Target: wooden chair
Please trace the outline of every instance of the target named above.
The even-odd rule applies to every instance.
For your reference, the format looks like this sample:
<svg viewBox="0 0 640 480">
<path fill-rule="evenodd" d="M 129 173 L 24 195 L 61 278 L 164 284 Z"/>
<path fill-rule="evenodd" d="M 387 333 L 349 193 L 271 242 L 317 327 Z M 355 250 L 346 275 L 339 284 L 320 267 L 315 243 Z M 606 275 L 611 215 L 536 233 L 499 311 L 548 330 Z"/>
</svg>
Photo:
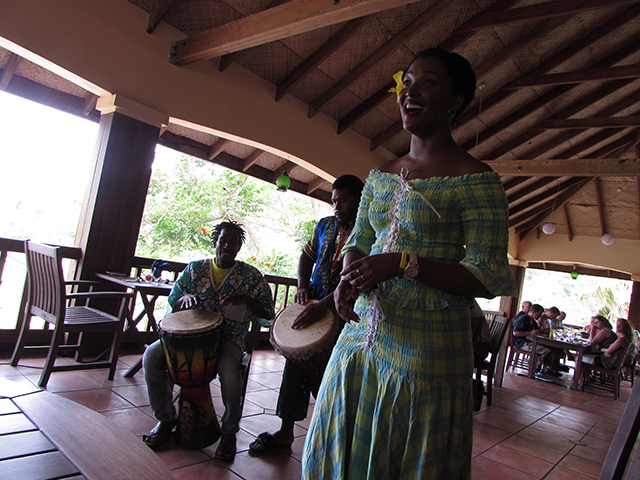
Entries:
<svg viewBox="0 0 640 480">
<path fill-rule="evenodd" d="M 502 344 L 505 334 L 509 327 L 510 323 L 507 318 L 499 316 L 495 316 L 490 328 L 491 340 L 489 351 L 491 357 L 488 362 L 486 359 L 478 360 L 474 364 L 476 380 L 480 380 L 483 371 L 486 371 L 487 381 L 487 387 L 485 393 L 487 397 L 487 406 L 491 406 L 493 377 L 495 372 L 495 368 L 498 357 L 498 353 Z"/>
<path fill-rule="evenodd" d="M 636 368 L 638 357 L 638 352 L 634 347 L 634 353 L 631 357 L 631 359 L 625 358 L 622 369 L 622 379 L 630 382 L 633 389 L 636 372 Z M 627 355 L 628 358 L 631 355 Z"/>
<path fill-rule="evenodd" d="M 113 380 L 117 363 L 119 346 L 127 313 L 127 305 L 132 297 L 132 293 L 110 292 L 67 293 L 66 286 L 78 282 L 65 282 L 61 262 L 62 258 L 60 248 L 26 241 L 25 246 L 28 282 L 28 300 L 26 306 L 26 316 L 10 362 L 11 366 L 17 366 L 25 350 L 49 350 L 38 385 L 45 389 L 52 372 L 86 369 L 109 368 L 108 379 Z M 94 361 L 83 363 L 55 365 L 55 361 L 59 352 L 80 351 L 82 335 L 80 335 L 77 344 L 63 345 L 67 333 L 81 333 L 87 332 L 109 333 L 113 334 L 108 360 L 104 361 L 100 360 L 101 355 Z M 54 327 L 51 343 L 46 345 L 27 346 L 31 316 L 37 316 Z M 94 298 L 109 299 L 120 299 L 119 315 L 115 316 L 88 306 L 66 306 L 69 300 L 83 300 L 87 302 Z"/>
<path fill-rule="evenodd" d="M 637 480 L 640 476 L 640 448 L 633 449 L 638 440 L 640 432 L 640 384 L 634 386 L 627 404 L 622 418 L 610 446 L 600 473 L 600 480 Z"/>
<path fill-rule="evenodd" d="M 510 321 L 509 326 L 510 332 L 508 338 L 508 345 L 509 353 L 506 365 L 506 371 L 510 368 L 518 368 L 523 369 L 527 371 L 529 370 L 529 362 L 531 358 L 531 352 L 517 348 L 513 344 L 513 327 L 514 321 Z"/>
<path fill-rule="evenodd" d="M 587 364 L 583 363 L 582 367 L 587 369 L 584 373 L 585 377 L 582 388 L 583 391 L 588 386 L 614 392 L 613 393 L 616 401 L 620 395 L 620 386 L 622 378 L 622 369 L 625 357 L 632 345 L 631 342 L 625 349 L 625 351 L 617 363 L 615 368 L 610 369 L 594 364 Z"/>
</svg>

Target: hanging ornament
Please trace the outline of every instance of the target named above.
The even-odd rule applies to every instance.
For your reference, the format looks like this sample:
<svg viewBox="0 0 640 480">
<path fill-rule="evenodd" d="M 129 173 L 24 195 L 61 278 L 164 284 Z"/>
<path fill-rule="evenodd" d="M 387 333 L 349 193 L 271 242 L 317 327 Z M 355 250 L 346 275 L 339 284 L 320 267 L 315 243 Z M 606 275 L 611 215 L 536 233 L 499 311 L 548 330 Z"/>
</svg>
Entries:
<svg viewBox="0 0 640 480">
<path fill-rule="evenodd" d="M 555 225 L 551 223 L 546 223 L 542 226 L 542 230 L 544 234 L 550 235 L 554 233 L 555 231 Z"/>
<path fill-rule="evenodd" d="M 579 274 L 577 271 L 578 270 L 573 270 L 571 273 L 572 280 L 573 278 L 574 280 L 578 278 Z"/>
<path fill-rule="evenodd" d="M 602 243 L 607 246 L 614 244 L 615 238 L 610 234 L 607 233 L 603 235 L 601 239 Z"/>
<path fill-rule="evenodd" d="M 286 192 L 287 190 L 291 185 L 291 180 L 287 173 L 288 172 L 284 172 L 276 179 L 276 184 L 278 191 Z"/>
</svg>

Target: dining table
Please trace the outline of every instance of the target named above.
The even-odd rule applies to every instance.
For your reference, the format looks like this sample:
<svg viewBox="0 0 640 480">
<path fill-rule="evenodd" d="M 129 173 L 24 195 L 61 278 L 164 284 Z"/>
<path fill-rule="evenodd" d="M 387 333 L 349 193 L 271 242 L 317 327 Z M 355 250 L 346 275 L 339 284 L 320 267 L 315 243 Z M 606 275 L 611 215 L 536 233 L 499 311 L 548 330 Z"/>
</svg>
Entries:
<svg viewBox="0 0 640 480">
<path fill-rule="evenodd" d="M 563 332 L 558 331 L 558 333 L 551 337 L 547 335 L 537 335 L 527 336 L 527 339 L 532 341 L 531 350 L 531 358 L 529 364 L 529 370 L 528 375 L 530 379 L 535 377 L 538 356 L 537 349 L 538 344 L 548 347 L 556 348 L 568 351 L 575 352 L 575 366 L 571 388 L 577 390 L 580 382 L 582 367 L 582 359 L 585 353 L 589 351 L 590 345 L 588 340 L 583 339 L 580 335 L 576 335 L 571 332 L 567 334 Z"/>
<path fill-rule="evenodd" d="M 157 323 L 154 315 L 155 305 L 160 296 L 169 296 L 173 286 L 173 282 L 147 280 L 140 277 L 131 277 L 130 275 L 122 273 L 107 272 L 105 273 L 97 273 L 96 276 L 101 279 L 124 287 L 135 292 L 132 302 L 135 302 L 135 298 L 139 295 L 143 305 L 143 309 L 135 318 L 133 315 L 135 305 L 131 305 L 127 321 L 127 326 L 123 335 L 131 335 L 135 337 L 137 342 L 145 349 L 144 342 L 140 339 L 140 335 L 137 326 L 146 316 L 148 327 L 158 336 Z M 124 377 L 133 377 L 140 369 L 142 365 L 141 359 L 126 371 Z"/>
</svg>

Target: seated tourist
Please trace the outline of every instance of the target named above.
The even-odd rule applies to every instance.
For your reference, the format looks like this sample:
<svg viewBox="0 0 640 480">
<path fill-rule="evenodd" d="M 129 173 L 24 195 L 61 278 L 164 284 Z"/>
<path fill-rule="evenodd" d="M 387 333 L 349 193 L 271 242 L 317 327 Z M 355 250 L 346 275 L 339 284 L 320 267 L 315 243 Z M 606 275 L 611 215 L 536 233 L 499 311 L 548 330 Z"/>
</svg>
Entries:
<svg viewBox="0 0 640 480">
<path fill-rule="evenodd" d="M 595 364 L 610 369 L 615 368 L 619 361 L 621 355 L 623 355 L 629 343 L 633 341 L 634 337 L 633 329 L 629 321 L 623 318 L 617 318 L 616 325 L 617 338 L 607 347 L 601 349 L 602 355 L 597 356 L 595 359 Z"/>
<path fill-rule="evenodd" d="M 556 319 L 550 319 L 551 328 L 554 329 L 564 329 L 564 324 L 563 322 L 566 317 L 566 313 L 563 311 L 559 311 L 559 314 L 554 318 Z"/>
<path fill-rule="evenodd" d="M 539 328 L 539 334 L 549 334 L 551 328 L 551 322 L 559 315 L 560 311 L 555 306 L 544 310 L 543 314 L 540 317 L 537 321 Z"/>
<path fill-rule="evenodd" d="M 610 322 L 604 317 L 600 315 L 592 316 L 592 327 L 590 331 L 590 342 L 592 351 L 596 351 L 605 349 L 611 346 L 616 341 L 617 337 L 616 333 L 613 332 L 613 328 Z"/>
<path fill-rule="evenodd" d="M 525 337 L 529 336 L 539 334 L 539 327 L 537 323 L 545 310 L 540 304 L 535 304 L 531 306 L 529 314 L 525 314 L 520 316 L 515 320 L 513 332 L 513 343 L 514 347 L 527 351 L 531 351 L 532 342 Z M 553 369 L 556 356 L 554 349 L 538 344 L 536 350 L 538 357 L 538 361 L 535 369 L 539 371 L 544 364 L 546 371 L 537 373 L 536 378 L 545 381 L 553 381 L 545 375 L 550 374 L 557 377 L 561 374 Z"/>
<path fill-rule="evenodd" d="M 522 315 L 530 313 L 531 305 L 532 307 L 532 302 L 528 301 L 524 301 L 521 306 L 521 311 L 517 313 L 515 317 L 516 319 Z"/>
</svg>

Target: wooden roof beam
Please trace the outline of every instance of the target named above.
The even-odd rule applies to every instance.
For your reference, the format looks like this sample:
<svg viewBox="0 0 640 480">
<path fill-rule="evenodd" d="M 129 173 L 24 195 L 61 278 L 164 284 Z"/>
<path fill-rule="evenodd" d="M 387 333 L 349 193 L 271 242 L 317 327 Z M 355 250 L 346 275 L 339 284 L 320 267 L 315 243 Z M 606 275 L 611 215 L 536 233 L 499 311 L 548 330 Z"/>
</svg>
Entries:
<svg viewBox="0 0 640 480">
<path fill-rule="evenodd" d="M 327 181 L 321 177 L 318 177 L 308 183 L 307 190 L 307 194 L 309 194 L 316 190 L 321 186 L 326 183 L 327 183 Z"/>
<path fill-rule="evenodd" d="M 520 235 L 521 240 L 533 231 L 535 231 L 540 224 L 546 219 L 553 209 L 553 203 L 552 206 L 545 211 L 536 216 L 536 217 L 525 224 L 517 227 L 515 233 Z M 585 179 L 580 183 L 575 185 L 556 198 L 555 207 L 559 208 L 565 204 L 587 184 L 591 179 Z"/>
<path fill-rule="evenodd" d="M 357 66 L 349 71 L 346 75 L 310 104 L 308 114 L 309 118 L 313 117 L 321 108 L 347 89 L 352 84 L 377 64 L 404 45 L 405 42 L 418 33 L 428 27 L 431 23 L 436 21 L 437 17 L 451 4 L 449 0 L 439 0 L 412 21 L 404 28 L 393 36 L 373 53 Z"/>
<path fill-rule="evenodd" d="M 592 153 L 588 156 L 595 158 L 620 158 L 628 150 L 630 146 L 638 142 L 639 136 L 639 131 L 636 129 L 631 132 L 614 141 L 611 142 Z"/>
<path fill-rule="evenodd" d="M 146 28 L 146 32 L 150 34 L 154 31 L 165 16 L 176 1 L 177 0 L 158 0 L 154 9 L 151 13 L 150 12 L 148 23 Z"/>
<path fill-rule="evenodd" d="M 628 66 L 615 66 L 603 68 L 596 68 L 579 71 L 539 75 L 530 75 L 524 76 L 504 86 L 505 89 L 518 88 L 526 88 L 530 87 L 581 83 L 628 78 L 636 78 L 640 77 L 640 66 L 636 65 L 630 65 Z"/>
<path fill-rule="evenodd" d="M 487 161 L 494 171 L 504 176 L 580 176 L 587 177 L 618 176 L 640 176 L 640 158 L 623 159 L 611 158 L 606 159 L 580 158 L 578 159 L 556 159 L 532 160 Z"/>
<path fill-rule="evenodd" d="M 342 0 L 338 3 L 321 0 L 293 0 L 285 4 L 277 6 L 203 32 L 173 43 L 170 50 L 169 61 L 173 64 L 182 66 L 289 37 L 346 21 L 413 3 L 418 0 Z"/>
<path fill-rule="evenodd" d="M 586 128 L 597 128 L 623 126 L 640 126 L 640 116 L 634 115 L 636 116 L 606 117 L 597 117 L 578 119 L 551 119 L 544 121 L 539 126 L 544 129 L 563 129 Z"/>
<path fill-rule="evenodd" d="M 228 54 L 221 56 L 218 68 L 220 72 L 223 72 L 227 67 L 231 65 L 237 56 L 238 52 L 233 52 Z M 289 0 L 274 0 L 265 10 L 282 4 L 287 2 Z"/>
<path fill-rule="evenodd" d="M 561 208 L 567 229 L 567 231 L 568 241 L 571 242 L 573 237 L 572 236 L 571 224 L 570 223 L 566 206 L 566 204 L 563 204 Z"/>
<path fill-rule="evenodd" d="M 511 218 L 537 205 L 556 197 L 577 184 L 590 179 L 583 177 L 573 177 L 557 185 L 555 192 L 549 190 L 529 200 L 515 206 L 509 209 L 509 217 Z M 530 216 L 538 212 L 529 211 L 526 215 Z"/>
<path fill-rule="evenodd" d="M 9 57 L 2 71 L 2 75 L 0 75 L 0 91 L 6 91 L 10 81 L 15 73 L 22 57 L 14 53 L 10 53 Z"/>
<path fill-rule="evenodd" d="M 223 138 L 219 138 L 210 148 L 208 154 L 208 160 L 213 161 L 217 155 L 221 153 L 227 145 L 228 145 L 232 142 L 230 140 Z"/>
<path fill-rule="evenodd" d="M 601 98 L 608 96 L 631 83 L 631 80 L 615 80 L 597 91 L 574 103 L 556 114 L 557 119 L 569 117 L 592 105 L 594 96 Z M 580 134 L 587 129 L 577 129 L 575 130 L 562 133 L 553 138 L 546 141 L 542 146 L 528 152 L 520 157 L 524 159 L 533 159 L 543 155 L 550 150 Z M 544 130 L 538 126 L 534 126 L 526 132 L 500 147 L 492 152 L 487 153 L 483 159 L 498 158 L 513 149 L 530 140 Z M 640 100 L 636 95 L 627 95 L 624 99 L 606 108 L 597 114 L 600 116 L 610 116 L 631 105 Z"/>
<path fill-rule="evenodd" d="M 577 14 L 593 10 L 634 3 L 637 2 L 630 0 L 590 0 L 586 1 L 578 0 L 565 0 L 561 2 L 549 2 L 496 12 L 489 13 L 478 15 L 465 31 L 477 31 L 485 29 L 526 22 L 530 22 L 570 14 Z"/>
<path fill-rule="evenodd" d="M 509 190 L 514 188 L 522 183 L 526 182 L 529 179 L 525 177 L 514 177 L 509 180 L 510 181 L 504 182 L 503 180 L 503 187 L 508 197 L 508 194 Z"/>
<path fill-rule="evenodd" d="M 371 15 L 348 21 L 341 29 L 297 67 L 281 82 L 277 85 L 276 90 L 275 101 L 277 102 L 297 84 L 311 73 L 332 54 L 349 40 L 362 28 L 375 17 L 372 15 Z"/>
<path fill-rule="evenodd" d="M 242 168 L 242 172 L 247 172 L 247 170 L 255 164 L 259 159 L 259 158 L 268 153 L 260 149 L 256 149 L 244 159 Z"/>
<path fill-rule="evenodd" d="M 601 234 L 603 237 L 606 233 L 604 219 L 601 195 L 598 180 L 598 178 L 594 178 L 593 183 L 595 191 L 595 196 L 598 213 L 598 216 L 601 230 Z"/>
<path fill-rule="evenodd" d="M 547 177 L 541 179 L 514 193 L 510 195 L 507 195 L 507 201 L 509 204 L 513 203 L 530 194 L 540 189 L 545 187 L 551 183 L 559 179 L 556 177 Z"/>
<path fill-rule="evenodd" d="M 563 152 L 556 155 L 556 158 L 561 159 L 569 159 L 576 156 L 600 143 L 608 140 L 610 136 L 614 135 L 622 131 L 622 128 L 608 128 L 606 129 L 600 130 L 595 134 Z"/>
</svg>

